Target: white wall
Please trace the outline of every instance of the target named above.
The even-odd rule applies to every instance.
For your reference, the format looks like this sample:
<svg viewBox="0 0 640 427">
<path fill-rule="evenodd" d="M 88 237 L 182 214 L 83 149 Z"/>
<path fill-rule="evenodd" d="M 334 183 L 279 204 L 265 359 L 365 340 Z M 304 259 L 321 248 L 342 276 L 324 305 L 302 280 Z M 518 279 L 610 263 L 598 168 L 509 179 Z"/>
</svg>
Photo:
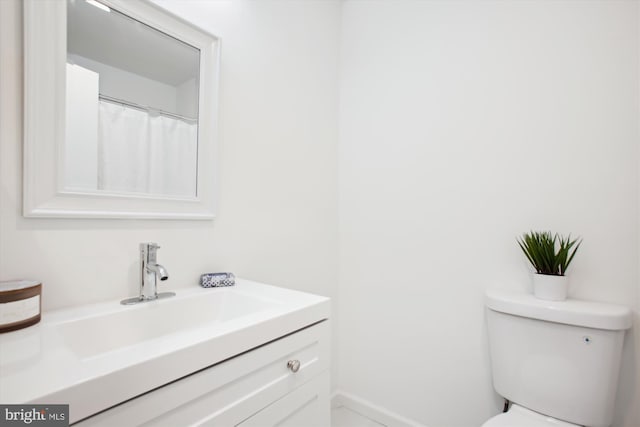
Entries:
<svg viewBox="0 0 640 427">
<path fill-rule="evenodd" d="M 68 57 L 73 63 L 94 71 L 100 75 L 99 84 L 100 94 L 121 99 L 145 106 L 193 118 L 197 117 L 198 103 L 198 86 L 195 78 L 189 79 L 175 86 L 156 80 L 78 55 L 69 53 Z"/>
<path fill-rule="evenodd" d="M 99 82 L 99 88 L 100 94 L 109 96 L 128 101 L 144 106 L 148 106 L 165 111 L 174 113 L 181 114 L 177 107 L 178 87 L 174 86 L 105 64 L 79 55 L 72 54 L 68 54 L 68 58 L 76 64 L 88 69 L 96 72 L 100 75 Z"/>
<path fill-rule="evenodd" d="M 501 399 L 492 391 L 483 310 L 483 292 L 488 287 L 529 288 L 528 268 L 514 237 L 532 229 L 546 229 L 583 236 L 584 242 L 570 270 L 573 297 L 627 304 L 638 310 L 638 2 L 514 1 L 386 1 L 344 1 L 341 27 L 340 200 L 339 388 L 428 426 L 477 426 L 501 409 Z M 640 367 L 632 333 L 628 335 L 615 425 L 638 426 L 640 421 L 632 406 L 640 407 L 635 373 Z"/>
<path fill-rule="evenodd" d="M 64 147 L 64 188 L 69 189 L 94 190 L 98 188 L 98 112 L 99 74 L 83 67 L 66 63 L 66 80 L 65 125 L 66 137 Z"/>
<path fill-rule="evenodd" d="M 179 114 L 188 117 L 197 117 L 198 113 L 198 84 L 195 78 L 192 78 L 182 83 L 176 87 L 176 109 Z"/>
<path fill-rule="evenodd" d="M 43 281 L 43 305 L 46 310 L 103 300 L 123 298 L 137 293 L 138 242 L 153 241 L 160 243 L 159 260 L 168 270 L 171 278 L 161 286 L 166 290 L 197 285 L 199 273 L 215 271 L 234 271 L 238 276 L 325 295 L 334 296 L 337 282 L 337 49 L 339 3 L 332 1 L 306 2 L 176 2 L 175 7 L 189 8 L 202 26 L 222 37 L 225 50 L 221 74 L 220 134 L 220 193 L 218 217 L 213 221 L 167 221 L 30 219 L 22 218 L 22 115 L 21 0 L 0 0 L 0 59 L 2 76 L 0 86 L 0 279 L 31 278 Z"/>
<path fill-rule="evenodd" d="M 635 402 L 635 414 L 629 414 L 628 417 L 631 421 L 635 420 L 637 424 L 640 424 L 640 393 L 640 382 L 640 360 L 640 280 L 638 280 L 636 282 L 637 287 L 636 291 L 637 293 L 636 297 L 637 303 L 634 322 L 635 340 L 635 351 L 633 352 L 636 362 L 636 381 L 635 379 L 636 388 L 630 401 Z M 638 95 L 637 128 L 637 141 L 640 146 L 640 82 L 635 90 Z M 639 212 L 640 210 L 640 154 L 638 157 L 638 194 Z M 636 39 L 638 43 L 638 56 L 640 59 L 640 28 L 638 28 L 636 35 Z M 640 249 L 639 250 L 637 264 L 640 279 Z M 638 6 L 636 15 L 639 23 L 640 21 L 640 7 Z M 640 81 L 640 64 L 637 71 L 637 77 L 639 83 Z M 640 227 L 639 228 L 638 241 L 637 243 L 640 248 Z M 640 221 L 640 214 L 637 219 Z"/>
</svg>

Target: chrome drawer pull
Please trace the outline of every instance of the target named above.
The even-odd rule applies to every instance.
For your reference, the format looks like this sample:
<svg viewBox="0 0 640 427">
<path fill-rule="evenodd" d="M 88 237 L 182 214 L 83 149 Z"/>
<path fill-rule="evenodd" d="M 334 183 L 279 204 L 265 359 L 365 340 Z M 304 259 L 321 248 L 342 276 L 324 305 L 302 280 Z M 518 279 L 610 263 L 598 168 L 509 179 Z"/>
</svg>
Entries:
<svg viewBox="0 0 640 427">
<path fill-rule="evenodd" d="M 300 368 L 300 361 L 298 360 L 289 360 L 287 363 L 287 367 L 294 373 L 298 372 L 298 371 Z"/>
</svg>

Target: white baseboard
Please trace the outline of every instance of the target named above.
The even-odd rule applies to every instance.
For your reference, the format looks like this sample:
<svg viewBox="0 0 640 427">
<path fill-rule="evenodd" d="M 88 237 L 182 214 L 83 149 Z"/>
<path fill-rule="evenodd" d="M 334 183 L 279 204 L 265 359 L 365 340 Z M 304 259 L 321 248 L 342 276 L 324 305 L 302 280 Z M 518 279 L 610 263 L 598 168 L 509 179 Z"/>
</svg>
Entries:
<svg viewBox="0 0 640 427">
<path fill-rule="evenodd" d="M 337 389 L 331 396 L 331 408 L 342 407 L 349 409 L 388 427 L 425 427 L 424 425 L 413 420 L 409 419 L 380 406 L 374 404 L 366 400 L 346 392 Z"/>
</svg>

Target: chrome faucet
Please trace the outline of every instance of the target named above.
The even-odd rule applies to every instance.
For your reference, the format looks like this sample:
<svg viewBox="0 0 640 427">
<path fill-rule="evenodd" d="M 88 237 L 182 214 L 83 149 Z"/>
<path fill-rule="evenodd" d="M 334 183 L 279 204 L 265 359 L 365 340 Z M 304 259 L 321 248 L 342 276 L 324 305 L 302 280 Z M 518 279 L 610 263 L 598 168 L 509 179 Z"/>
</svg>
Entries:
<svg viewBox="0 0 640 427">
<path fill-rule="evenodd" d="M 160 279 L 162 281 L 167 280 L 169 276 L 165 268 L 161 265 L 157 263 L 157 250 L 161 247 L 156 243 L 140 243 L 140 293 L 139 297 L 129 298 L 121 301 L 121 304 L 128 305 L 151 301 L 168 297 L 175 296 L 175 293 L 169 292 L 157 293 L 157 280 Z"/>
</svg>

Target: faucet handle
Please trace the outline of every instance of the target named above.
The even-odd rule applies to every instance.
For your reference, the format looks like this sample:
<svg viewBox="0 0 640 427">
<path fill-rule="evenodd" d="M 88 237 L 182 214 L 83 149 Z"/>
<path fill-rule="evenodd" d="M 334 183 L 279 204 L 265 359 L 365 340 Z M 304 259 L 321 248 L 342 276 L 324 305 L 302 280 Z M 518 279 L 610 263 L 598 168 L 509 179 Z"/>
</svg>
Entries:
<svg viewBox="0 0 640 427">
<path fill-rule="evenodd" d="M 140 243 L 140 249 L 143 250 L 149 250 L 162 248 L 156 243 L 154 242 L 142 242 L 144 243 Z"/>
</svg>

